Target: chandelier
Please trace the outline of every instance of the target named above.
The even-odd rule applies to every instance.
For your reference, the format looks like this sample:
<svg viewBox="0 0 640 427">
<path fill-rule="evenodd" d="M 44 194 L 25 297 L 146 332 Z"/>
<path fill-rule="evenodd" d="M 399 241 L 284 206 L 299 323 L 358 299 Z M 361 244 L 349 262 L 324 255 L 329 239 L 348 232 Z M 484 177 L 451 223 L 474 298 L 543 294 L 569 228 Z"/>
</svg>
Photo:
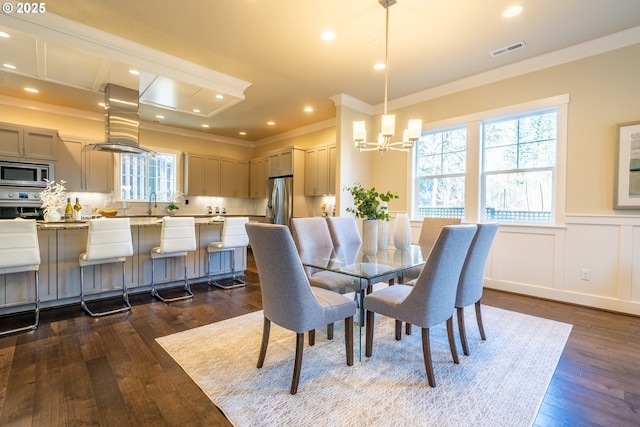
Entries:
<svg viewBox="0 0 640 427">
<path fill-rule="evenodd" d="M 388 69 L 388 49 L 389 27 L 389 7 L 395 4 L 397 0 L 378 0 L 381 5 L 385 8 L 386 12 L 385 58 L 385 75 L 384 98 L 384 106 L 381 127 L 377 142 L 368 142 L 366 138 L 366 128 L 365 121 L 353 121 L 353 136 L 355 147 L 361 151 L 373 151 L 377 150 L 383 152 L 390 150 L 401 151 L 407 151 L 413 147 L 416 140 L 421 136 L 422 126 L 422 119 L 416 119 L 409 120 L 408 127 L 403 133 L 402 141 L 392 142 L 392 138 L 395 132 L 395 115 L 387 114 Z"/>
</svg>

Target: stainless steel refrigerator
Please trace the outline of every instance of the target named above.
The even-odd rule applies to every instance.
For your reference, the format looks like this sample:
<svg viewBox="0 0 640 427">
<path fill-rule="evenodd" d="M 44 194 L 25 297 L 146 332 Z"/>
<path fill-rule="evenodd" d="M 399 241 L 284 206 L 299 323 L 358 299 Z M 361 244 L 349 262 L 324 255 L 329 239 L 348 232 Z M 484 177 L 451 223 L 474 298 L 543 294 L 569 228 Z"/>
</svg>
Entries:
<svg viewBox="0 0 640 427">
<path fill-rule="evenodd" d="M 266 211 L 266 218 L 270 219 L 273 224 L 282 224 L 290 226 L 290 220 L 293 214 L 293 176 L 286 176 L 284 177 L 270 178 L 268 186 L 268 199 Z"/>
</svg>

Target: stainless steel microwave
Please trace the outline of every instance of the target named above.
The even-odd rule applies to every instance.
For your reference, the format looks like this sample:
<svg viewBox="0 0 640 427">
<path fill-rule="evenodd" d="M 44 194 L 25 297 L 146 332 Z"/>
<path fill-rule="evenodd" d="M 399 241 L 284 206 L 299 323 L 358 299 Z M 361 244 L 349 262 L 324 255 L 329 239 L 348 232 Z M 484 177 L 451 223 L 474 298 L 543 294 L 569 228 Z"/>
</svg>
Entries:
<svg viewBox="0 0 640 427">
<path fill-rule="evenodd" d="M 0 186 L 15 186 L 26 187 L 43 188 L 47 185 L 45 180 L 54 180 L 54 168 L 53 163 L 40 163 L 21 161 L 12 161 L 0 160 Z"/>
</svg>

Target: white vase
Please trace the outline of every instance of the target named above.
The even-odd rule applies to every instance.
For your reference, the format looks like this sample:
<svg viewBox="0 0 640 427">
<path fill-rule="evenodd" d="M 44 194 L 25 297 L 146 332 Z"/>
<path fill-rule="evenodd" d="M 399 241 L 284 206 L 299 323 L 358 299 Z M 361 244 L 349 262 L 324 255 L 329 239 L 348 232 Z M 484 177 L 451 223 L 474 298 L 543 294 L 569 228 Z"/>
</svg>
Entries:
<svg viewBox="0 0 640 427">
<path fill-rule="evenodd" d="M 374 255 L 377 253 L 378 243 L 378 220 L 363 220 L 363 234 L 362 238 L 363 242 L 363 253 L 366 255 Z"/>
<path fill-rule="evenodd" d="M 409 217 L 407 213 L 398 213 L 396 216 L 394 230 L 394 244 L 396 248 L 402 250 L 406 249 L 410 246 L 411 242 L 411 227 Z"/>
<path fill-rule="evenodd" d="M 44 217 L 45 221 L 50 222 L 56 222 L 61 220 L 61 216 L 60 212 L 56 209 L 50 209 L 45 213 Z"/>
<path fill-rule="evenodd" d="M 378 220 L 378 240 L 377 238 L 378 245 L 378 249 L 382 250 L 386 250 L 389 244 L 390 240 L 389 225 L 389 221 L 382 220 Z"/>
</svg>

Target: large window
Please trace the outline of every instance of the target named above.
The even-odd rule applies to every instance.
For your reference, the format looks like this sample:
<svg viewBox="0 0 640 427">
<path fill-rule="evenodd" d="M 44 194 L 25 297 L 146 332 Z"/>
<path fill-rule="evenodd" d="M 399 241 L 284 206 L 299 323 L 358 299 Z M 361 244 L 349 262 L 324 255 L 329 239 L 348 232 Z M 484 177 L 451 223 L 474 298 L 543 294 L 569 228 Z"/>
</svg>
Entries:
<svg viewBox="0 0 640 427">
<path fill-rule="evenodd" d="M 554 177 L 556 162 L 557 128 L 557 108 L 543 110 L 482 121 L 483 161 L 483 197 L 486 219 L 506 221 L 547 222 L 551 221 Z"/>
<path fill-rule="evenodd" d="M 176 187 L 176 155 L 162 153 L 153 156 L 130 154 L 120 154 L 120 174 L 121 178 L 120 187 L 120 197 L 124 200 L 148 200 L 151 193 L 155 193 L 158 202 L 170 202 L 175 195 Z"/>
<path fill-rule="evenodd" d="M 447 120 L 440 125 L 432 123 L 433 129 L 423 133 L 415 145 L 411 161 L 413 176 L 412 217 L 417 220 L 426 217 L 459 217 L 466 221 L 489 221 L 531 223 L 562 223 L 565 213 L 557 208 L 564 206 L 565 194 L 564 182 L 566 150 L 566 126 L 569 97 L 565 94 L 535 101 Z"/>
<path fill-rule="evenodd" d="M 429 217 L 464 217 L 466 154 L 466 126 L 433 131 L 423 134 L 416 144 L 415 168 L 416 172 L 417 200 L 417 214 L 418 218 Z"/>
</svg>

